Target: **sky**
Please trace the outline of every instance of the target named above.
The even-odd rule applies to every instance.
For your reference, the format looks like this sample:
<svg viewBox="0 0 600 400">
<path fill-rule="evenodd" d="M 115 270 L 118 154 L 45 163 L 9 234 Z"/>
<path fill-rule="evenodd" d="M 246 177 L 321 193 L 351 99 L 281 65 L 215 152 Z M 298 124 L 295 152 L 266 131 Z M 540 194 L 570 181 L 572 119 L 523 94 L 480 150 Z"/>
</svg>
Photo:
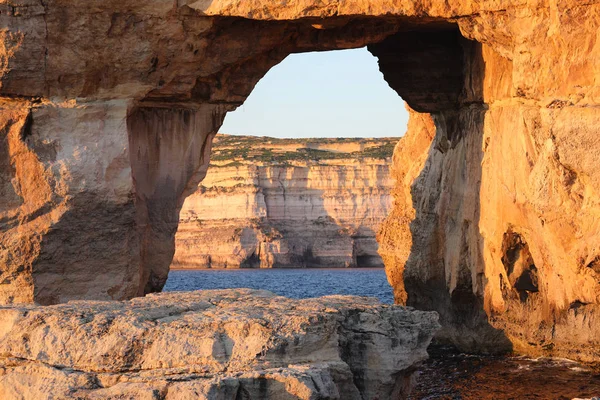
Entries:
<svg viewBox="0 0 600 400">
<path fill-rule="evenodd" d="M 377 59 L 365 49 L 361 49 L 297 54 L 291 55 L 278 65 L 272 68 L 259 83 L 243 105 L 227 115 L 220 132 L 239 135 L 269 136 L 285 138 L 322 137 L 400 137 L 405 133 L 408 116 L 401 98 L 385 82 L 377 64 Z"/>
</svg>

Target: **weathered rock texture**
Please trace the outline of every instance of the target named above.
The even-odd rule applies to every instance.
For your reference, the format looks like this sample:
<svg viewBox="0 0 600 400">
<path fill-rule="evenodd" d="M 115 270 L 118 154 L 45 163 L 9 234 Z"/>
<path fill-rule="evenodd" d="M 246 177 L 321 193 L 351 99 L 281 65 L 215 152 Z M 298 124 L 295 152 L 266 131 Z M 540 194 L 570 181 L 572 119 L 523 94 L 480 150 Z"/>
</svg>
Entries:
<svg viewBox="0 0 600 400">
<path fill-rule="evenodd" d="M 426 114 L 411 112 L 410 130 L 395 151 L 392 175 L 400 182 L 394 193 L 395 205 L 379 236 L 382 254 L 398 301 L 423 309 L 438 310 L 444 327 L 438 337 L 471 352 L 498 352 L 512 350 L 532 354 L 557 355 L 588 361 L 600 361 L 600 198 L 598 104 L 598 70 L 590 64 L 600 60 L 600 48 L 596 44 L 600 10 L 599 6 L 553 2 L 509 8 L 502 13 L 482 14 L 474 25 L 460 26 L 464 35 L 480 40 L 484 44 L 461 41 L 464 79 L 455 108 Z M 389 52 L 394 45 L 388 41 L 372 47 L 375 54 Z M 485 24 L 494 22 L 496 28 L 488 32 Z M 435 111 L 415 104 L 420 111 Z"/>
<path fill-rule="evenodd" d="M 383 267 L 375 235 L 391 207 L 391 194 L 392 181 L 389 175 L 389 167 L 394 146 L 398 139 L 322 139 L 300 140 L 227 136 L 219 135 L 214 139 L 210 170 L 196 192 L 186 199 L 180 215 L 179 229 L 176 238 L 176 251 L 172 266 L 176 268 L 274 268 L 297 267 Z"/>
<path fill-rule="evenodd" d="M 598 307 L 600 300 L 600 137 L 597 124 L 599 113 L 600 4 L 594 1 L 552 0 L 427 1 L 423 0 L 289 1 L 94 1 L 83 4 L 75 1 L 2 0 L 0 18 L 0 147 L 1 301 L 54 303 L 74 298 L 125 298 L 162 289 L 172 256 L 180 206 L 205 174 L 211 139 L 226 112 L 242 104 L 258 80 L 273 66 L 292 53 L 368 46 L 379 59 L 384 77 L 417 113 L 410 137 L 396 155 L 398 176 L 413 188 L 398 189 L 397 219 L 381 234 L 391 279 L 396 282 L 398 299 L 420 307 L 439 310 L 445 328 L 442 335 L 469 350 L 515 349 L 599 360 Z M 410 222 L 410 232 L 393 230 L 403 222 Z"/>
<path fill-rule="evenodd" d="M 403 398 L 410 386 L 411 375 L 417 365 L 427 357 L 426 349 L 438 325 L 436 313 L 416 311 L 397 306 L 383 305 L 374 299 L 340 296 L 303 300 L 292 300 L 264 291 L 232 290 L 161 294 L 124 302 L 74 302 L 57 306 L 17 306 L 0 308 L 0 317 L 3 323 L 0 333 L 0 398 L 31 400 L 56 399 L 220 399 L 224 400 L 251 399 L 347 399 L 366 400 Z"/>
</svg>

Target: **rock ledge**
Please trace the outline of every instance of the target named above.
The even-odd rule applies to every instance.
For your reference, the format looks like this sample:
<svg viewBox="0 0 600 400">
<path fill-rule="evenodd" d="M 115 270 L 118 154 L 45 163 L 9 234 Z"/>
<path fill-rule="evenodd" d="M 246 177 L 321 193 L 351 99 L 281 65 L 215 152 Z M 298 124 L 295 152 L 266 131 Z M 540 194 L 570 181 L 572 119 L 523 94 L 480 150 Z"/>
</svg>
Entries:
<svg viewBox="0 0 600 400">
<path fill-rule="evenodd" d="M 232 399 L 377 399 L 400 398 L 405 395 L 415 365 L 427 358 L 426 349 L 433 334 L 439 328 L 437 313 L 381 304 L 374 299 L 345 296 L 332 296 L 316 299 L 292 300 L 264 291 L 237 289 L 151 295 L 123 302 L 78 301 L 56 306 L 0 307 L 0 399 Z"/>
</svg>

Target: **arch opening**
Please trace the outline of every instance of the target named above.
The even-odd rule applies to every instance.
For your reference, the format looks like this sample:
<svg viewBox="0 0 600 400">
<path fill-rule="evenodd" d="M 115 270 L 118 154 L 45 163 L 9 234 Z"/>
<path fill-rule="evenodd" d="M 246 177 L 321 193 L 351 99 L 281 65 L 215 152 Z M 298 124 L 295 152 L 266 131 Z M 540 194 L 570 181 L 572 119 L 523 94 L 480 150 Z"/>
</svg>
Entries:
<svg viewBox="0 0 600 400">
<path fill-rule="evenodd" d="M 389 171 L 393 149 L 406 128 L 407 114 L 403 101 L 383 79 L 376 60 L 366 48 L 355 50 L 294 54 L 268 72 L 241 107 L 227 116 L 221 131 L 238 135 L 223 134 L 215 137 L 207 177 L 183 205 L 172 268 L 177 276 L 167 283 L 167 290 L 190 288 L 186 280 L 180 278 L 186 269 L 217 269 L 378 268 L 378 271 L 363 271 L 361 275 L 342 273 L 337 275 L 345 284 L 329 286 L 321 294 L 362 294 L 367 281 L 373 295 L 381 293 L 387 303 L 392 301 L 391 290 L 382 270 L 383 261 L 377 252 L 376 232 L 390 210 L 392 182 Z M 239 284 L 253 285 L 254 275 L 241 284 L 228 274 L 218 273 L 201 282 L 198 274 L 186 274 L 196 278 L 199 289 Z M 287 287 L 285 280 L 297 276 L 275 272 L 273 276 L 282 279 L 281 288 Z M 318 290 L 318 280 L 300 290 L 311 296 L 311 289 Z M 259 283 L 267 285 L 273 283 L 262 274 Z M 337 273 L 327 270 L 321 277 Z M 310 272 L 305 279 L 318 276 Z"/>
<path fill-rule="evenodd" d="M 463 79 L 463 39 L 455 26 L 446 24 L 429 24 L 416 30 L 409 24 L 401 29 L 398 21 L 369 21 L 352 20 L 328 27 L 309 25 L 308 35 L 305 25 L 294 27 L 294 38 L 268 51 L 220 70 L 216 75 L 197 78 L 189 96 L 201 102 L 197 107 L 192 106 L 194 115 L 178 122 L 187 129 L 201 127 L 205 140 L 202 145 L 190 143 L 198 137 L 182 140 L 181 136 L 161 137 L 161 151 L 172 151 L 176 157 L 201 155 L 197 161 L 187 161 L 182 177 L 189 176 L 188 181 L 175 179 L 182 188 L 172 191 L 173 174 L 161 167 L 162 160 L 172 159 L 164 153 L 157 157 L 146 143 L 149 131 L 155 130 L 162 136 L 161 122 L 139 130 L 143 135 L 136 135 L 130 123 L 130 136 L 134 173 L 134 182 L 138 182 L 136 171 L 148 177 L 145 171 L 150 164 L 157 169 L 150 187 L 137 202 L 142 227 L 146 227 L 142 253 L 148 260 L 167 259 L 175 253 L 174 236 L 177 229 L 179 212 L 187 196 L 195 192 L 198 184 L 206 176 L 212 139 L 221 126 L 226 113 L 240 106 L 263 76 L 289 54 L 320 50 L 353 48 L 368 45 L 368 50 L 377 57 L 385 81 L 416 111 L 437 113 L 450 110 L 454 115 L 459 106 Z M 140 110 L 176 109 L 179 98 L 164 98 L 160 90 L 152 93 L 131 112 L 130 120 L 135 121 Z M 150 268 L 144 267 L 145 271 L 151 270 L 144 292 L 160 290 L 166 281 L 169 267 L 162 261 Z M 148 212 L 151 207 L 157 208 L 162 220 L 161 235 L 156 235 L 153 228 L 156 224 L 146 220 L 157 212 Z M 357 257 L 361 257 L 361 264 L 372 263 L 374 255 L 354 252 L 351 265 L 357 265 Z M 234 21 L 230 24 L 239 25 L 246 30 L 257 21 Z M 288 35 L 290 27 L 274 23 L 272 28 Z M 147 150 L 140 156 L 139 148 Z M 176 203 L 176 207 L 164 205 Z M 189 148 L 197 149 L 190 153 Z"/>
<path fill-rule="evenodd" d="M 394 142 L 389 140 L 385 143 L 389 152 L 380 162 L 366 161 L 356 152 L 352 171 L 371 168 L 370 175 L 380 177 L 385 174 L 386 187 L 383 193 L 374 193 L 374 188 L 362 187 L 371 191 L 359 207 L 365 216 L 378 207 L 368 207 L 374 198 L 386 204 L 376 218 L 370 215 L 368 224 L 348 223 L 341 218 L 340 206 L 323 200 L 325 190 L 309 187 L 315 175 L 308 166 L 278 165 L 275 172 L 254 164 L 250 173 L 242 163 L 265 160 L 252 160 L 252 156 L 265 157 L 264 149 L 268 140 L 263 138 L 263 143 L 255 141 L 242 153 L 239 143 L 233 146 L 240 157 L 230 162 L 235 168 L 229 172 L 233 179 L 249 175 L 254 176 L 252 186 L 267 185 L 260 193 L 251 193 L 253 201 L 243 200 L 245 208 L 250 204 L 262 204 L 253 208 L 254 224 L 235 222 L 228 226 L 220 225 L 215 231 L 223 230 L 224 235 L 206 235 L 198 241 L 190 237 L 192 231 L 208 229 L 214 221 L 207 223 L 200 215 L 207 215 L 215 209 L 208 210 L 202 199 L 212 192 L 217 194 L 210 200 L 225 204 L 226 200 L 217 200 L 242 187 L 242 182 L 225 189 L 210 178 L 202 183 L 199 196 L 192 195 L 183 207 L 182 218 L 188 229 L 180 228 L 179 236 L 187 236 L 175 254 L 174 267 L 192 265 L 215 268 L 306 267 L 382 267 L 383 263 L 375 237 L 380 224 L 387 215 L 391 205 L 391 180 L 389 170 Z M 441 31 L 411 32 L 398 33 L 367 47 L 379 62 L 378 74 L 383 84 L 397 102 L 403 102 L 399 95 L 407 94 L 413 107 L 425 112 L 455 111 L 458 107 L 463 75 L 463 53 L 461 37 L 456 28 L 444 27 Z M 301 190 L 313 192 L 299 203 L 310 204 L 309 218 L 303 217 L 304 221 L 296 221 L 286 227 L 295 211 L 276 203 L 293 196 L 294 190 L 299 198 Z M 196 214 L 187 203 L 205 209 Z M 403 111 L 403 105 L 397 104 L 397 114 Z M 186 252 L 197 255 L 195 263 Z M 269 150 L 268 157 L 277 159 Z M 278 206 L 285 210 L 273 212 Z M 260 94 L 261 83 L 255 89 Z M 251 106 L 253 94 L 247 100 Z M 306 229 L 307 219 L 312 229 Z M 281 176 L 289 178 L 284 184 Z M 336 171 L 337 177 L 345 173 Z M 192 243 L 204 242 L 200 246 Z M 228 204 L 224 209 L 231 210 Z M 269 74 L 262 81 L 268 80 Z"/>
</svg>

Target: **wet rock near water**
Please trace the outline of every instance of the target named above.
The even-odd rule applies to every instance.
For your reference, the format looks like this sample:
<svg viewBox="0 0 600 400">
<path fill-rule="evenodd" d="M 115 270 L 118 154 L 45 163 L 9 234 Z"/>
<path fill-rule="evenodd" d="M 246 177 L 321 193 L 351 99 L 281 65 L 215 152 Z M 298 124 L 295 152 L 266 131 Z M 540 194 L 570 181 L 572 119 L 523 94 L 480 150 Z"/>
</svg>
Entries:
<svg viewBox="0 0 600 400">
<path fill-rule="evenodd" d="M 531 399 L 560 400 L 600 398 L 600 370 L 598 366 L 581 364 L 567 359 L 535 358 L 508 356 L 482 356 L 459 353 L 456 349 L 446 346 L 433 346 L 429 347 L 430 358 L 417 370 L 415 386 L 409 397 L 410 400 L 503 400 L 514 399 L 527 400 Z"/>
</svg>

